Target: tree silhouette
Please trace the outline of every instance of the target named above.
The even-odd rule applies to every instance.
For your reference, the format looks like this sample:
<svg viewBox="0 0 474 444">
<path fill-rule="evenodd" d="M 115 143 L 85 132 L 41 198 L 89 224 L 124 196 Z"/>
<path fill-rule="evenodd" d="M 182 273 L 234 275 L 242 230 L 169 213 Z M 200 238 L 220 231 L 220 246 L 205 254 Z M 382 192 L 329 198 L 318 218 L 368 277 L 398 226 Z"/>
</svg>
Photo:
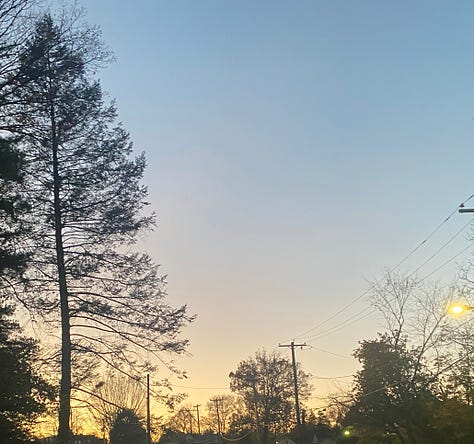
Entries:
<svg viewBox="0 0 474 444">
<path fill-rule="evenodd" d="M 82 389 L 72 377 L 76 364 L 90 359 L 129 374 L 153 370 L 153 366 L 142 358 L 144 353 L 176 371 L 161 356 L 162 352 L 183 353 L 188 341 L 179 337 L 180 328 L 193 319 L 186 314 L 186 306 L 174 308 L 165 304 L 165 279 L 148 255 L 137 252 L 134 247 L 138 235 L 154 226 L 154 215 L 144 215 L 147 191 L 140 182 L 145 168 L 144 155 L 132 158 L 132 145 L 126 132 L 116 123 L 116 107 L 105 103 L 99 82 L 92 78 L 92 72 L 107 56 L 95 30 L 62 20 L 57 23 L 47 14 L 36 23 L 34 35 L 26 42 L 19 56 L 20 66 L 15 77 L 18 87 L 15 91 L 17 102 L 10 124 L 22 137 L 21 147 L 25 160 L 25 189 L 32 208 L 30 221 L 33 227 L 28 242 L 33 252 L 26 275 L 28 285 L 16 289 L 16 295 L 27 308 L 42 315 L 48 326 L 59 327 L 61 340 L 61 383 L 59 397 L 59 443 L 70 442 L 71 391 Z"/>
<path fill-rule="evenodd" d="M 110 432 L 109 439 L 110 437 L 110 444 L 141 444 L 145 443 L 146 437 L 146 430 L 142 425 L 136 413 L 128 409 L 123 409 L 118 413 Z"/>
<path fill-rule="evenodd" d="M 121 374 L 108 373 L 105 378 L 96 385 L 94 392 L 95 396 L 91 399 L 90 410 L 98 425 L 108 434 L 113 426 L 119 412 L 123 410 L 129 410 L 142 415 L 146 407 L 146 392 L 144 387 L 137 381 Z"/>
<path fill-rule="evenodd" d="M 28 211 L 29 207 L 20 195 L 19 190 L 23 178 L 22 173 L 22 164 L 23 158 L 16 148 L 15 140 L 9 139 L 0 139 L 0 218 L 1 222 L 0 227 L 0 281 L 3 281 L 8 287 L 10 276 L 18 277 L 21 273 L 25 265 L 26 257 L 26 251 L 20 248 L 21 243 L 19 239 L 26 234 L 27 228 L 21 217 Z"/>
<path fill-rule="evenodd" d="M 37 346 L 33 340 L 19 336 L 20 330 L 18 324 L 9 319 L 14 310 L 5 306 L 0 306 L 0 436 L 3 442 L 7 442 L 13 444 L 23 442 L 29 438 L 28 427 L 38 414 L 45 411 L 47 401 L 55 396 L 53 388 L 40 377 L 35 370 L 33 366 L 37 351 Z"/>
<path fill-rule="evenodd" d="M 362 365 L 362 369 L 356 374 L 353 398 L 353 402 L 344 420 L 344 425 L 351 425 L 357 428 L 360 435 L 370 436 L 373 440 L 380 439 L 388 435 L 396 437 L 402 442 L 412 442 L 423 443 L 435 442 L 433 408 L 438 406 L 436 379 L 428 372 L 425 363 L 418 361 L 418 349 L 408 349 L 403 338 L 394 339 L 393 335 L 381 335 L 378 339 L 362 341 L 360 347 L 355 351 L 354 355 Z"/>
<path fill-rule="evenodd" d="M 26 248 L 21 241 L 23 235 L 27 228 L 24 220 L 20 217 L 29 209 L 20 192 L 23 176 L 24 158 L 18 149 L 19 136 L 3 130 L 0 135 L 0 287 L 10 286 L 10 279 L 18 278 L 25 264 L 26 254 Z M 10 107 L 18 80 L 14 77 L 18 72 L 20 44 L 27 34 L 19 25 L 24 14 L 35 3 L 30 0 L 3 0 L 0 4 L 0 129 L 7 129 L 10 119 L 1 117 L 10 113 Z"/>
<path fill-rule="evenodd" d="M 256 352 L 255 356 L 240 362 L 235 372 L 230 372 L 230 389 L 241 396 L 245 404 L 249 417 L 254 418 L 258 430 L 262 435 L 262 440 L 264 444 L 268 442 L 270 431 L 275 432 L 289 431 L 294 424 L 294 384 L 292 363 L 275 352 L 271 353 L 262 350 Z M 308 374 L 298 368 L 298 379 L 300 399 L 304 399 L 309 395 L 310 387 Z"/>
</svg>

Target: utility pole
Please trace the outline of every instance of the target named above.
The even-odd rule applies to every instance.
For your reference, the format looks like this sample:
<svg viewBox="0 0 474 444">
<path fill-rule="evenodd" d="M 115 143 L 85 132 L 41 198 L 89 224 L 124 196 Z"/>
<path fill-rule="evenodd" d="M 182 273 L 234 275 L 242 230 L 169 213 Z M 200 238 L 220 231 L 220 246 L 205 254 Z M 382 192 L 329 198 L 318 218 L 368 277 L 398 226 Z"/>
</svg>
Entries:
<svg viewBox="0 0 474 444">
<path fill-rule="evenodd" d="M 198 404 L 195 406 L 197 414 L 197 420 L 198 432 L 199 436 L 201 434 L 200 427 L 200 421 L 199 410 L 200 404 Z"/>
<path fill-rule="evenodd" d="M 147 376 L 147 435 L 146 440 L 147 444 L 151 444 L 151 428 L 150 407 L 150 378 L 148 373 Z"/>
<path fill-rule="evenodd" d="M 294 381 L 295 395 L 295 406 L 297 423 L 299 439 L 299 444 L 302 444 L 302 427 L 300 411 L 299 402 L 298 389 L 297 372 L 295 354 L 295 347 L 300 347 L 302 348 L 306 346 L 306 343 L 300 344 L 295 344 L 293 340 L 290 344 L 279 344 L 279 347 L 291 348 L 292 356 L 292 361 Z"/>
<path fill-rule="evenodd" d="M 219 409 L 219 398 L 215 397 L 212 401 L 214 401 L 216 405 L 217 418 L 218 430 L 218 435 L 217 444 L 220 444 L 221 431 L 221 427 Z"/>
</svg>

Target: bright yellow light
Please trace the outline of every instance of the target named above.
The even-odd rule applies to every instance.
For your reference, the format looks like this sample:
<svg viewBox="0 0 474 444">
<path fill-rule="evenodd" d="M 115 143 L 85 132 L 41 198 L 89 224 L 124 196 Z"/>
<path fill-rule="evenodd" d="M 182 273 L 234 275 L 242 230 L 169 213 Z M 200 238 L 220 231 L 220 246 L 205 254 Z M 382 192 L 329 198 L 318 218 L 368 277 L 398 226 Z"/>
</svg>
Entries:
<svg viewBox="0 0 474 444">
<path fill-rule="evenodd" d="M 344 430 L 343 434 L 345 434 L 343 435 L 347 437 L 350 436 L 350 431 L 348 430 Z"/>
<path fill-rule="evenodd" d="M 458 315 L 463 313 L 468 310 L 471 310 L 472 308 L 473 307 L 455 303 L 457 304 L 452 304 L 449 308 L 449 312 L 453 314 Z"/>
</svg>

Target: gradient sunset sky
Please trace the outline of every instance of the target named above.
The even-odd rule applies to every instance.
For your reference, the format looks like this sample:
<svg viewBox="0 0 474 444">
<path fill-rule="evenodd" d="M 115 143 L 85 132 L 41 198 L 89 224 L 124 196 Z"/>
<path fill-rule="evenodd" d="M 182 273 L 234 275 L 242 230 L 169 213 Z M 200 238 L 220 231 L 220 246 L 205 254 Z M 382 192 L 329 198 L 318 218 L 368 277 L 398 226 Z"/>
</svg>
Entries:
<svg viewBox="0 0 474 444">
<path fill-rule="evenodd" d="M 176 362 L 190 375 L 184 382 L 171 377 L 177 391 L 189 392 L 189 403 L 204 403 L 214 394 L 227 392 L 229 372 L 260 348 L 271 350 L 294 339 L 312 346 L 296 353 L 304 369 L 314 375 L 331 378 L 350 374 L 358 368 L 351 354 L 359 340 L 374 338 L 383 321 L 374 313 L 338 330 L 345 320 L 369 307 L 366 296 L 322 326 L 324 321 L 364 293 L 369 283 L 401 260 L 474 191 L 474 2 L 468 1 L 234 1 L 82 0 L 88 23 L 99 25 L 117 61 L 98 74 L 103 87 L 117 102 L 120 118 L 134 141 L 137 152 L 145 150 L 148 161 L 146 177 L 151 203 L 158 216 L 158 228 L 142 243 L 168 276 L 169 303 L 176 305 L 187 303 L 197 319 L 183 334 L 191 339 L 190 356 Z M 420 266 L 470 220 L 468 215 L 455 215 L 399 269 L 410 272 Z M 469 245 L 467 228 L 417 273 L 422 278 Z M 455 278 L 457 268 L 470 254 L 466 251 L 429 278 L 449 283 Z M 315 403 L 342 380 L 313 379 Z M 289 349 L 280 350 L 290 358 Z"/>
</svg>

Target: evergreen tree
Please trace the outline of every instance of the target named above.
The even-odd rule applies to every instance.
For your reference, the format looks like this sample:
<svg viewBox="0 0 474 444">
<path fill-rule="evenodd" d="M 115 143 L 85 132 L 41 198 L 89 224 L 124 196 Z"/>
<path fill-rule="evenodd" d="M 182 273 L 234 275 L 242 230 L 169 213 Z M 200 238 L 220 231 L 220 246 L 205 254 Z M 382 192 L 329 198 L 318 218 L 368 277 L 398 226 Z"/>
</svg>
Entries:
<svg viewBox="0 0 474 444">
<path fill-rule="evenodd" d="M 20 193 L 20 187 L 23 177 L 23 157 L 17 147 L 19 140 L 17 135 L 9 132 L 9 125 L 12 121 L 7 116 L 11 113 L 10 105 L 16 100 L 13 96 L 19 83 L 16 77 L 18 73 L 20 41 L 25 38 L 26 34 L 18 25 L 22 17 L 32 6 L 34 2 L 30 0 L 5 0 L 0 2 L 0 129 L 3 130 L 0 135 L 0 287 L 10 286 L 10 279 L 19 276 L 25 264 L 26 256 L 24 246 L 21 241 L 21 236 L 26 228 L 20 216 L 29 209 Z"/>
<path fill-rule="evenodd" d="M 34 252 L 27 275 L 29 284 L 24 292 L 17 290 L 23 304 L 61 329 L 61 383 L 59 397 L 59 443 L 70 442 L 70 427 L 71 391 L 80 389 L 72 380 L 73 362 L 91 357 L 124 373 L 130 374 L 142 371 L 147 364 L 141 358 L 143 352 L 162 361 L 161 351 L 183 353 L 188 341 L 178 337 L 181 327 L 192 319 L 186 312 L 186 306 L 172 308 L 165 303 L 164 279 L 149 256 L 133 250 L 137 235 L 153 227 L 155 218 L 143 215 L 147 191 L 140 183 L 145 167 L 144 155 L 131 159 L 132 145 L 127 134 L 117 123 L 115 106 L 105 104 L 99 82 L 92 79 L 92 70 L 105 54 L 94 30 L 75 27 L 69 23 L 56 24 L 51 16 L 47 15 L 37 22 L 34 35 L 26 44 L 20 56 L 19 84 L 24 85 L 17 90 L 18 103 L 14 117 L 22 136 L 22 147 L 26 164 L 25 180 L 32 209 L 32 231 L 28 240 Z"/>
<path fill-rule="evenodd" d="M 37 415 L 45 411 L 47 400 L 53 398 L 54 392 L 51 386 L 42 379 L 34 369 L 34 363 L 37 351 L 37 346 L 34 341 L 19 336 L 20 329 L 17 324 L 9 318 L 12 313 L 12 309 L 1 305 L 0 310 L 0 370 L 0 432 L 1 442 L 13 444 L 24 442 L 29 438 L 28 426 L 35 419 Z"/>
<path fill-rule="evenodd" d="M 20 243 L 18 239 L 25 234 L 26 227 L 21 221 L 21 216 L 28 210 L 28 206 L 19 193 L 19 188 L 22 182 L 22 157 L 16 148 L 13 140 L 9 139 L 0 139 L 0 282 L 3 282 L 1 286 L 9 286 L 9 278 L 13 276 L 17 277 L 25 265 L 26 253 L 19 248 Z"/>
<path fill-rule="evenodd" d="M 117 415 L 109 435 L 110 440 L 110 444 L 142 444 L 146 442 L 146 431 L 142 425 L 137 415 L 133 410 L 127 409 L 122 409 Z"/>
</svg>

